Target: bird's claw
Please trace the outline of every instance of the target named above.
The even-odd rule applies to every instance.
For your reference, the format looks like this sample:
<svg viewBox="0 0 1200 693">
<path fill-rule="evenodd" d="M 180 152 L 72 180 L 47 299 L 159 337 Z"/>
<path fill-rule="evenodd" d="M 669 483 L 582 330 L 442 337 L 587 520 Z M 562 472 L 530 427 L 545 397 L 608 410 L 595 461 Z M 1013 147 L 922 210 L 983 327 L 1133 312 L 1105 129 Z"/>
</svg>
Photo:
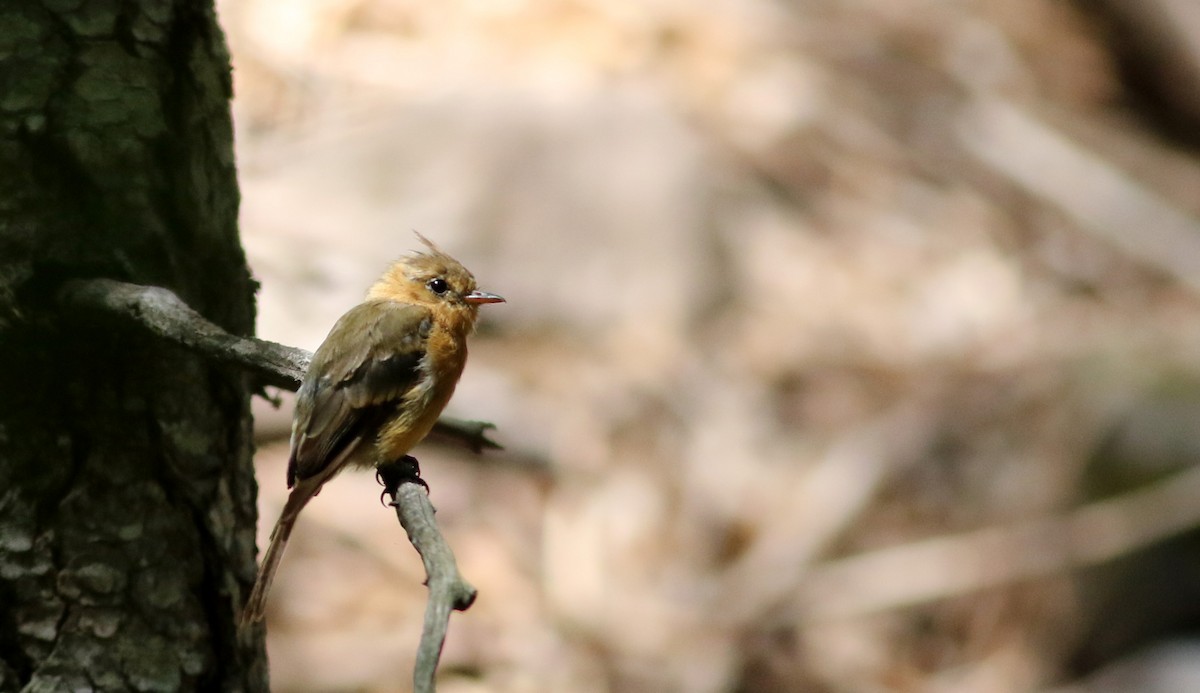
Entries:
<svg viewBox="0 0 1200 693">
<path fill-rule="evenodd" d="M 420 475 L 420 470 L 418 460 L 410 455 L 406 455 L 402 458 L 381 463 L 376 467 L 376 481 L 385 487 L 380 496 L 381 505 L 394 505 L 396 494 L 401 484 L 408 482 L 417 484 L 423 487 L 428 494 L 430 489 L 428 484 Z M 385 502 L 383 498 L 388 495 L 392 496 L 393 501 Z"/>
</svg>

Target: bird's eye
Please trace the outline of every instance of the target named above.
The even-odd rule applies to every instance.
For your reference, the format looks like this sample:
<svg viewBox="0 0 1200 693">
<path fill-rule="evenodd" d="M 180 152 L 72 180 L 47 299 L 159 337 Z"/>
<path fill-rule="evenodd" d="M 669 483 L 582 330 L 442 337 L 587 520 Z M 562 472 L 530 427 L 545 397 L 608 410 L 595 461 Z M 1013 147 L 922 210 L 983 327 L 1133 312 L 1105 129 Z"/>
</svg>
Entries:
<svg viewBox="0 0 1200 693">
<path fill-rule="evenodd" d="M 427 284 L 427 287 L 434 293 L 440 296 L 448 291 L 449 285 L 445 279 L 439 277 L 431 279 Z"/>
</svg>

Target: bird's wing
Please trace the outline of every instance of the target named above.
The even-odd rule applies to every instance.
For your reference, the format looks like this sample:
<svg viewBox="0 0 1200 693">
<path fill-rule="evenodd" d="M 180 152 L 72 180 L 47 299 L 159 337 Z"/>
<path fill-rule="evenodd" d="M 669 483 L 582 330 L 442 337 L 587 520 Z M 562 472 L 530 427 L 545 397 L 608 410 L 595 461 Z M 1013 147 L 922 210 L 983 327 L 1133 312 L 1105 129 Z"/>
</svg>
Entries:
<svg viewBox="0 0 1200 693">
<path fill-rule="evenodd" d="M 387 301 L 371 301 L 355 307 L 342 317 L 316 352 L 298 395 L 292 435 L 292 448 L 288 471 L 288 487 L 296 480 L 319 475 L 334 458 L 360 443 L 365 435 L 372 435 L 389 411 L 421 378 L 420 366 L 432 321 L 430 311 L 418 306 Z"/>
</svg>

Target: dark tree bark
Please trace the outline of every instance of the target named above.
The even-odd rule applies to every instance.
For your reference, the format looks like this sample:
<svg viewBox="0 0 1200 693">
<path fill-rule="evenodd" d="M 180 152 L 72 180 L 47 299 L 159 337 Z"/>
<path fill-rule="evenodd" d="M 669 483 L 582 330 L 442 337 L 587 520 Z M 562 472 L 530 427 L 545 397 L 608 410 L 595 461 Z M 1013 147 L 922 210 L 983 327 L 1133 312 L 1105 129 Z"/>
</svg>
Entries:
<svg viewBox="0 0 1200 693">
<path fill-rule="evenodd" d="M 234 623 L 235 610 L 253 577 L 255 510 L 246 376 L 116 320 L 60 305 L 57 290 L 69 278 L 103 277 L 168 287 L 215 324 L 238 335 L 253 332 L 254 289 L 236 233 L 237 195 L 229 107 L 230 61 L 209 0 L 6 0 L 0 3 L 0 690 L 264 690 L 267 680 L 262 642 L 238 643 Z"/>
</svg>

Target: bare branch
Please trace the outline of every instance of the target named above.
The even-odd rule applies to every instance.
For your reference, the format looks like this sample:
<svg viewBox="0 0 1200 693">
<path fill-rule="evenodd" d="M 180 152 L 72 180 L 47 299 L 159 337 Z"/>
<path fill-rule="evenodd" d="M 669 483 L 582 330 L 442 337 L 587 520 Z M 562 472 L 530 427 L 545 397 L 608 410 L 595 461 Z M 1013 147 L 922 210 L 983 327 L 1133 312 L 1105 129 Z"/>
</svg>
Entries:
<svg viewBox="0 0 1200 693">
<path fill-rule="evenodd" d="M 728 624 L 748 622 L 776 609 L 779 603 L 785 603 L 820 555 L 860 515 L 892 473 L 920 456 L 928 447 L 937 417 L 928 406 L 914 400 L 900 403 L 876 418 L 840 436 L 813 466 L 789 511 L 774 518 L 752 548 L 743 554 L 725 573 L 718 593 L 723 595 L 720 611 L 712 617 L 717 621 Z"/>
<path fill-rule="evenodd" d="M 502 446 L 487 437 L 487 431 L 495 429 L 495 425 L 489 422 L 459 419 L 445 416 L 439 418 L 431 433 L 436 436 L 450 438 L 465 444 L 475 453 L 482 453 L 485 449 L 502 450 Z"/>
<path fill-rule="evenodd" d="M 435 674 L 448 629 L 448 621 L 452 610 L 464 611 L 474 603 L 477 592 L 459 573 L 453 552 L 438 530 L 434 515 L 435 511 L 429 500 L 427 487 L 420 477 L 416 459 L 409 455 L 400 460 L 382 464 L 377 468 L 379 477 L 392 499 L 399 520 L 422 559 L 426 571 L 429 594 L 414 672 L 414 692 L 419 693 L 432 693 L 435 689 Z"/>
<path fill-rule="evenodd" d="M 59 292 L 59 302 L 72 307 L 102 311 L 135 321 L 156 335 L 198 352 L 211 359 L 236 365 L 248 371 L 256 379 L 258 386 L 268 385 L 291 391 L 297 390 L 313 355 L 305 350 L 255 338 L 233 335 L 203 317 L 171 291 L 162 287 L 138 285 L 107 279 L 87 279 L 67 281 Z M 476 452 L 502 447 L 487 437 L 487 431 L 495 427 L 491 423 L 444 418 L 439 420 L 435 431 L 464 445 Z"/>
<path fill-rule="evenodd" d="M 59 301 L 72 306 L 101 310 L 135 320 L 156 335 L 197 351 L 210 358 L 239 365 L 252 373 L 262 383 L 293 391 L 297 389 L 311 359 L 310 352 L 267 341 L 233 335 L 206 319 L 181 300 L 175 293 L 162 287 L 138 285 L 107 279 L 90 279 L 68 281 L 59 292 Z"/>
<path fill-rule="evenodd" d="M 968 150 L 984 164 L 1022 188 L 1060 209 L 1083 231 L 1096 236 L 1132 258 L 1170 276 L 1196 292 L 1200 292 L 1200 222 L 1101 157 L 1074 143 L 1063 133 L 1016 104 L 998 98 L 980 97 L 965 111 L 958 135 Z"/>
<path fill-rule="evenodd" d="M 1200 469 L 1189 469 L 1125 494 L 1088 504 L 1068 513 L 880 549 L 815 566 L 803 580 L 793 606 L 797 614 L 810 621 L 851 618 L 885 610 L 905 607 L 1098 564 L 1135 551 L 1196 526 L 1200 519 Z"/>
</svg>

